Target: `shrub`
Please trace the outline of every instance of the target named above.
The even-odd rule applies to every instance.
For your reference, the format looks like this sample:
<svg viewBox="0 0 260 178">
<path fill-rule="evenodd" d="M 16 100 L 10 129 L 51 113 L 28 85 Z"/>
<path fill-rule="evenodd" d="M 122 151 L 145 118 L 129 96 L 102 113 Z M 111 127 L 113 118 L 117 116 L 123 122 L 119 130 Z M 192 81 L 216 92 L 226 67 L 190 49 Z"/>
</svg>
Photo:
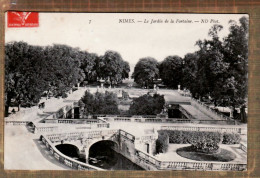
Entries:
<svg viewBox="0 0 260 178">
<path fill-rule="evenodd" d="M 175 143 L 180 144 L 185 143 L 183 138 L 184 138 L 182 134 L 182 131 L 177 131 L 179 130 L 173 131 L 167 130 L 169 131 L 163 131 L 161 132 L 166 132 L 169 136 L 169 143 Z"/>
<path fill-rule="evenodd" d="M 118 103 L 118 99 L 116 94 L 115 93 L 106 91 L 105 93 L 101 93 L 97 92 L 94 94 L 87 90 L 85 93 L 85 95 L 81 98 L 80 102 L 84 104 L 84 116 L 98 114 L 119 114 Z"/>
<path fill-rule="evenodd" d="M 215 132 L 197 132 L 196 139 L 194 139 L 190 140 L 190 141 L 192 145 L 191 147 L 194 151 L 206 153 L 212 153 L 216 152 L 219 148 L 218 144 L 221 142 L 222 138 L 222 137 L 221 133 Z"/>
<path fill-rule="evenodd" d="M 158 139 L 156 141 L 156 154 L 160 153 L 164 153 L 167 152 L 169 144 L 169 137 L 167 133 L 163 132 L 161 132 L 160 134 L 159 132 Z"/>
<path fill-rule="evenodd" d="M 222 143 L 225 144 L 236 144 L 240 143 L 241 139 L 240 135 L 236 133 L 224 133 L 223 135 L 223 139 Z"/>
<path fill-rule="evenodd" d="M 218 145 L 222 140 L 222 134 L 217 132 L 205 132 L 189 131 L 169 130 L 162 130 L 158 132 L 160 133 L 158 134 L 167 133 L 165 134 L 169 135 L 169 141 L 170 143 L 181 144 L 192 144 L 192 146 L 193 150 L 206 153 L 211 153 L 217 151 L 219 147 Z"/>
<path fill-rule="evenodd" d="M 152 96 L 148 94 L 146 94 L 134 99 L 133 100 L 133 101 L 131 105 L 130 104 L 129 113 L 132 115 L 155 115 L 161 113 L 162 109 L 164 108 L 165 102 L 164 95 L 156 94 L 155 94 Z"/>
</svg>

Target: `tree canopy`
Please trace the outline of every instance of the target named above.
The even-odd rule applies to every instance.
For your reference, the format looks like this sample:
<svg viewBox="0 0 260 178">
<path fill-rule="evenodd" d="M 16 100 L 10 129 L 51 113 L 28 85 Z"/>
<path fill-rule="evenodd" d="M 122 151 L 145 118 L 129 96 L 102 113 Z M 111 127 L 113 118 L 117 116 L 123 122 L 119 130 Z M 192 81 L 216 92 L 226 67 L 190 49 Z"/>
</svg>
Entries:
<svg viewBox="0 0 260 178">
<path fill-rule="evenodd" d="M 74 86 L 85 81 L 92 82 L 96 82 L 98 78 L 109 78 L 116 83 L 120 83 L 123 79 L 128 77 L 130 70 L 129 64 L 122 59 L 119 53 L 110 51 L 106 52 L 104 56 L 101 56 L 64 45 L 56 45 L 43 47 L 30 45 L 24 42 L 13 42 L 11 43 L 7 43 L 5 47 L 5 114 L 7 117 L 10 104 L 15 103 L 19 106 L 29 106 L 36 105 L 39 101 L 43 93 L 52 93 L 54 97 L 60 97 L 58 96 L 66 97 L 68 91 Z"/>
<path fill-rule="evenodd" d="M 153 84 L 153 80 L 159 78 L 159 64 L 156 59 L 149 57 L 145 57 L 147 58 L 141 58 L 136 65 L 133 72 L 132 77 L 136 83 L 142 86 L 148 87 Z"/>
<path fill-rule="evenodd" d="M 177 56 L 169 56 L 166 58 L 160 63 L 159 68 L 160 77 L 165 85 L 175 88 L 182 83 L 182 79 L 183 75 L 182 73 L 183 61 L 181 57 Z"/>
<path fill-rule="evenodd" d="M 103 93 L 97 92 L 94 94 L 92 94 L 88 91 L 86 91 L 84 96 L 82 97 L 80 101 L 81 101 L 85 104 L 84 111 L 84 116 L 86 116 L 96 114 L 119 114 L 118 103 L 117 95 L 112 92 L 105 91 L 107 92 Z"/>
<path fill-rule="evenodd" d="M 187 54 L 184 58 L 183 79 L 185 87 L 189 89 L 195 98 L 201 98 L 210 96 L 216 105 L 224 106 L 228 106 L 233 108 L 238 107 L 244 107 L 247 99 L 248 63 L 248 18 L 243 17 L 239 20 L 240 24 L 234 21 L 230 21 L 229 34 L 221 40 L 218 35 L 219 31 L 221 31 L 223 27 L 220 25 L 213 25 L 208 34 L 212 38 L 208 40 L 199 40 L 195 43 L 199 48 L 199 50 L 191 54 Z"/>
<path fill-rule="evenodd" d="M 104 79 L 108 80 L 110 83 L 111 84 L 116 84 L 121 83 L 123 79 L 128 78 L 128 74 L 130 71 L 129 63 L 123 60 L 120 54 L 114 51 L 108 51 L 102 56 L 101 57 L 99 62 L 101 71 L 99 71 L 99 76 Z"/>
<path fill-rule="evenodd" d="M 132 115 L 155 115 L 161 113 L 164 107 L 165 103 L 164 95 L 156 94 L 155 94 L 152 96 L 148 94 L 146 94 L 134 99 L 133 98 L 133 102 L 130 106 L 129 113 Z"/>
</svg>

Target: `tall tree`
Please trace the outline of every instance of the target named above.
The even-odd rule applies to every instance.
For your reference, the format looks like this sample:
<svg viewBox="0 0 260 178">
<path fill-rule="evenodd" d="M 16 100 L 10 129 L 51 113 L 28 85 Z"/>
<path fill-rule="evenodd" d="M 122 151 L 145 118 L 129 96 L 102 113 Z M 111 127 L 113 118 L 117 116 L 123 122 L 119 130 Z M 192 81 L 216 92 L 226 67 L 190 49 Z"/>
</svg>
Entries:
<svg viewBox="0 0 260 178">
<path fill-rule="evenodd" d="M 147 58 L 141 58 L 136 65 L 133 72 L 132 77 L 136 83 L 142 86 L 146 86 L 148 89 L 149 85 L 151 85 L 153 84 L 153 80 L 159 78 L 159 64 L 156 59 L 149 57 L 145 57 Z"/>
<path fill-rule="evenodd" d="M 182 73 L 183 61 L 181 57 L 177 56 L 169 56 L 163 60 L 160 64 L 159 69 L 160 73 L 160 77 L 165 85 L 175 88 L 177 88 L 178 85 L 182 83 L 182 78 L 183 74 Z"/>
<path fill-rule="evenodd" d="M 27 104 L 32 105 L 38 102 L 42 93 L 47 87 L 47 82 L 40 76 L 45 73 L 46 65 L 46 61 L 44 60 L 43 49 L 40 47 L 35 46 L 31 46 L 26 43 L 22 42 L 16 42 L 12 43 L 7 43 L 5 50 L 5 114 L 7 117 L 8 113 L 9 107 L 12 101 L 18 105 L 18 111 L 21 104 Z"/>
<path fill-rule="evenodd" d="M 101 58 L 99 62 L 102 74 L 98 74 L 103 78 L 107 80 L 112 84 L 117 84 L 122 82 L 122 80 L 128 77 L 128 74 L 130 70 L 129 64 L 123 60 L 121 56 L 118 52 L 112 51 L 108 51 L 103 55 L 105 56 L 101 56 Z"/>
<path fill-rule="evenodd" d="M 66 92 L 70 90 L 77 83 L 84 79 L 84 74 L 79 67 L 80 63 L 77 59 L 78 57 L 78 50 L 64 45 L 56 45 L 43 48 L 43 47 L 29 45 L 23 42 L 6 43 L 5 54 L 5 114 L 7 117 L 10 104 L 13 102 L 17 104 L 19 109 L 20 104 L 31 106 L 38 103 L 44 91 L 52 92 L 56 96 L 66 96 Z"/>
<path fill-rule="evenodd" d="M 186 54 L 184 58 L 183 73 L 183 86 L 188 89 L 189 89 L 193 96 L 193 97 L 197 98 L 197 93 L 199 93 L 198 87 L 195 85 L 198 83 L 194 82 L 197 80 L 198 67 L 197 62 L 198 58 L 198 54 L 196 52 L 194 53 L 190 53 Z"/>
<path fill-rule="evenodd" d="M 98 76 L 97 77 L 97 72 L 95 66 L 96 68 L 96 61 L 98 61 L 99 56 L 97 54 L 93 53 L 83 52 L 81 51 L 79 54 L 79 58 L 81 65 L 80 63 L 80 67 L 83 71 L 85 75 L 85 76 L 84 80 L 90 82 L 94 82 L 96 81 Z"/>
<path fill-rule="evenodd" d="M 221 40 L 219 38 L 218 33 L 223 27 L 219 25 L 214 25 L 209 31 L 210 40 L 197 41 L 196 45 L 199 45 L 199 50 L 193 54 L 187 54 L 184 59 L 185 63 L 183 71 L 184 75 L 184 84 L 191 92 L 194 97 L 199 98 L 210 95 L 214 101 L 215 105 L 227 106 L 232 108 L 233 111 L 235 107 L 241 108 L 241 115 L 245 116 L 244 110 L 247 99 L 248 62 L 248 18 L 243 17 L 239 20 L 239 24 L 234 21 L 229 21 L 230 27 L 228 36 Z M 246 117 L 243 117 L 241 121 L 246 122 Z"/>
</svg>

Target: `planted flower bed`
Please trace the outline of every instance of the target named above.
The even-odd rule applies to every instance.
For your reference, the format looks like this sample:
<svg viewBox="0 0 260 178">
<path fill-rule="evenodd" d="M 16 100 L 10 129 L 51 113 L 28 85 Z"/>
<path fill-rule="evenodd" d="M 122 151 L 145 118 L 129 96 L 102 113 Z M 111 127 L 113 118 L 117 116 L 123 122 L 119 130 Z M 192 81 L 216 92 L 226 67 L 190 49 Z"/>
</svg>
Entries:
<svg viewBox="0 0 260 178">
<path fill-rule="evenodd" d="M 179 155 L 190 159 L 197 160 L 202 161 L 200 160 L 209 161 L 207 160 L 216 161 L 224 161 L 224 162 L 233 160 L 236 157 L 235 154 L 227 150 L 218 148 L 220 143 L 225 144 L 238 144 L 241 139 L 239 134 L 231 133 L 207 132 L 190 131 L 168 130 L 161 130 L 157 132 L 160 134 L 156 143 L 157 148 L 157 153 L 165 153 L 168 147 L 167 143 L 169 138 L 169 143 L 174 144 L 191 144 L 190 146 L 178 149 L 177 152 Z"/>
</svg>

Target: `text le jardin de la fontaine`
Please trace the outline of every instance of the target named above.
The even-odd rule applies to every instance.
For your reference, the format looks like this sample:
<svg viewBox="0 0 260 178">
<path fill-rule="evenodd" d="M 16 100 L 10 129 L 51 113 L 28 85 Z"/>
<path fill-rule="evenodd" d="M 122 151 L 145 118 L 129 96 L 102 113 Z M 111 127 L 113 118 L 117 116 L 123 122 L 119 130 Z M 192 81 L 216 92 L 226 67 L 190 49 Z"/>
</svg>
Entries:
<svg viewBox="0 0 260 178">
<path fill-rule="evenodd" d="M 186 23 L 219 23 L 219 21 L 215 19 L 200 19 L 196 20 L 184 19 L 145 19 L 141 20 L 131 19 L 119 19 L 119 23 L 137 23 L 154 24 L 159 24 L 168 23 L 166 24 L 175 23 L 184 24 L 184 23 L 188 24 Z"/>
</svg>

